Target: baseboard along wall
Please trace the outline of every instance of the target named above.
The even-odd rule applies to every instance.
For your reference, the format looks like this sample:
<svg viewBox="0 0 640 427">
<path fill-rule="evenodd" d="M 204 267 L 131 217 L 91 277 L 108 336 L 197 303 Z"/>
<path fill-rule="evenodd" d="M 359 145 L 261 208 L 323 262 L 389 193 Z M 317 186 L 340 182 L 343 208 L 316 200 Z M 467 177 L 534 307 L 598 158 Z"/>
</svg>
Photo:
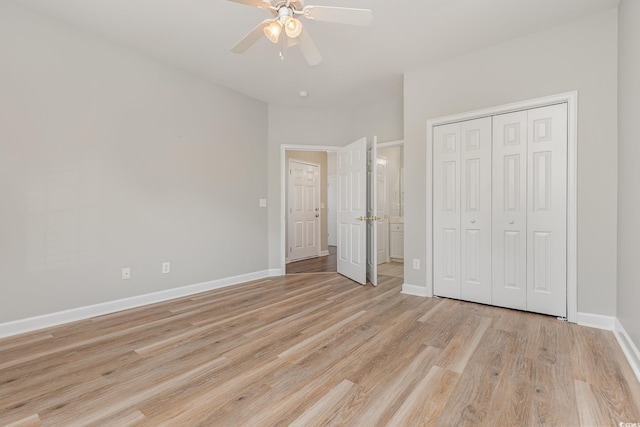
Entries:
<svg viewBox="0 0 640 427">
<path fill-rule="evenodd" d="M 640 351 L 638 348 L 633 342 L 623 326 L 618 319 L 615 319 L 613 332 L 620 346 L 631 366 L 631 367 L 640 382 Z"/>
<path fill-rule="evenodd" d="M 11 336 L 81 320 L 156 303 L 213 290 L 274 276 L 280 275 L 280 269 L 272 269 L 225 278 L 197 284 L 122 299 L 83 307 L 76 308 L 0 324 L 0 338 Z"/>
</svg>

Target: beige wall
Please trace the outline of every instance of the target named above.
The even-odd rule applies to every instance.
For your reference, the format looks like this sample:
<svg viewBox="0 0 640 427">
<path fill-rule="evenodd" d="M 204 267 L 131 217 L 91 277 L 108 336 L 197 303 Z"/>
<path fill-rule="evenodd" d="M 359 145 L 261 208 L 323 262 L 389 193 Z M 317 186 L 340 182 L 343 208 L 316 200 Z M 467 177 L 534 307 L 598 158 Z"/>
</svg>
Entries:
<svg viewBox="0 0 640 427">
<path fill-rule="evenodd" d="M 200 79 L 54 21 L 0 2 L 0 295 L 0 323 L 160 291 L 267 269 L 267 211 L 257 203 L 267 195 L 267 105 Z M 172 262 L 171 275 L 160 275 L 163 261 Z M 132 278 L 123 282 L 120 268 L 130 266 Z"/>
<path fill-rule="evenodd" d="M 315 151 L 297 151 L 287 150 L 285 153 L 285 162 L 287 166 L 291 158 L 299 161 L 308 162 L 320 165 L 320 202 L 322 207 L 320 210 L 320 216 L 321 251 L 328 251 L 327 224 L 327 181 L 328 161 L 327 152 Z M 285 189 L 288 189 L 289 179 L 290 174 L 286 174 L 286 178 Z M 286 207 L 288 202 L 288 190 L 285 193 Z M 288 239 L 288 230 L 285 230 L 286 239 Z"/>
<path fill-rule="evenodd" d="M 638 221 L 640 217 L 640 169 L 637 164 L 640 157 L 640 132 L 637 121 L 640 117 L 640 28 L 640 3 L 636 0 L 622 0 L 619 9 L 619 90 L 618 112 L 619 116 L 619 154 L 618 227 L 618 275 L 617 316 L 635 344 L 636 348 L 640 348 L 640 253 L 640 225 Z"/>
<path fill-rule="evenodd" d="M 603 13 L 456 58 L 452 60 L 406 73 L 404 82 L 405 190 L 405 283 L 418 286 L 426 286 L 425 258 L 426 254 L 426 175 L 427 171 L 426 146 L 426 120 L 430 119 L 574 90 L 579 90 L 578 157 L 578 311 L 606 315 L 616 315 L 616 226 L 617 182 L 617 10 Z M 415 258 L 421 260 L 422 270 L 412 270 L 410 261 Z"/>
</svg>

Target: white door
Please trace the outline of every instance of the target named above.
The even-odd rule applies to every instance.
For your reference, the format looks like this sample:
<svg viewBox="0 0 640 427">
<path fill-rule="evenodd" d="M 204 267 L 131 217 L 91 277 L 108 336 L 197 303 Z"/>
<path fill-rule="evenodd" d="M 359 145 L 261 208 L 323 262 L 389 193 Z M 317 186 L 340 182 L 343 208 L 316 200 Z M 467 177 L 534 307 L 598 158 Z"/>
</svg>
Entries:
<svg viewBox="0 0 640 427">
<path fill-rule="evenodd" d="M 388 159 L 382 156 L 378 156 L 376 165 L 377 169 L 376 177 L 377 183 L 377 215 L 380 219 L 376 222 L 378 227 L 377 250 L 378 254 L 377 259 L 378 264 L 386 263 L 390 261 L 389 254 L 389 223 L 387 177 L 387 171 Z"/>
<path fill-rule="evenodd" d="M 337 269 L 339 273 L 365 286 L 367 269 L 366 262 L 367 255 L 366 234 L 366 208 L 367 196 L 366 192 L 367 170 L 367 142 L 365 137 L 352 143 L 338 151 L 338 221 L 337 232 L 338 236 L 337 259 Z"/>
<path fill-rule="evenodd" d="M 461 156 L 460 167 L 460 188 L 461 200 L 460 204 L 461 234 L 460 268 L 461 298 L 485 304 L 491 304 L 492 279 L 491 272 L 491 178 L 492 121 L 491 117 L 487 117 L 460 123 L 460 152 Z"/>
<path fill-rule="evenodd" d="M 502 115 L 494 116 L 493 177 L 493 304 L 506 307 L 565 317 L 566 308 L 567 148 L 567 104 L 561 104 Z"/>
<path fill-rule="evenodd" d="M 375 286 L 377 286 L 378 245 L 378 218 L 377 214 L 378 210 L 378 181 L 377 176 L 378 172 L 377 165 L 377 138 L 375 135 L 367 144 L 368 147 L 367 152 L 367 217 L 367 279 Z"/>
<path fill-rule="evenodd" d="M 288 262 L 320 255 L 320 217 L 320 171 L 319 165 L 312 164 L 290 159 L 289 164 L 288 231 Z"/>
<path fill-rule="evenodd" d="M 490 304 L 491 300 L 491 117 L 439 126 L 434 129 L 434 179 L 433 183 L 434 205 L 434 291 L 436 295 Z"/>
<path fill-rule="evenodd" d="M 527 111 L 521 111 L 493 117 L 493 208 L 492 217 L 493 239 L 492 243 L 493 275 L 492 304 L 526 311 L 527 303 L 527 160 Z"/>
<path fill-rule="evenodd" d="M 337 246 L 337 208 L 336 210 L 337 202 L 337 175 L 327 177 L 328 182 L 327 197 L 327 206 L 328 238 L 328 246 Z"/>
<path fill-rule="evenodd" d="M 567 219 L 567 103 L 528 110 L 527 193 L 528 197 L 527 220 L 527 310 L 566 318 L 566 292 L 567 284 L 566 275 Z"/>
<path fill-rule="evenodd" d="M 460 122 L 434 127 L 433 164 L 433 196 L 434 200 L 433 211 L 433 266 L 434 294 L 438 296 L 461 299 L 459 270 L 460 250 L 460 140 Z"/>
</svg>

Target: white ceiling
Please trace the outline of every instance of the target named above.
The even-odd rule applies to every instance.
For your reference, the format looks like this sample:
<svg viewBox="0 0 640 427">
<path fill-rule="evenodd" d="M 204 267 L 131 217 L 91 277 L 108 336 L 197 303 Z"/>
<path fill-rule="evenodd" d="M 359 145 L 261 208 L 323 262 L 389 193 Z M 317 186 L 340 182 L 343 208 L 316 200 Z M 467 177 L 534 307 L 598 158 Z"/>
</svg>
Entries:
<svg viewBox="0 0 640 427">
<path fill-rule="evenodd" d="M 278 47 L 264 38 L 242 55 L 232 54 L 229 49 L 259 22 L 271 16 L 267 11 L 223 0 L 21 0 L 16 3 L 50 15 L 79 28 L 125 45 L 183 69 L 266 102 L 279 105 L 304 105 L 320 107 L 355 107 L 402 94 L 402 75 L 405 70 L 432 63 L 615 7 L 620 0 L 307 0 L 305 4 L 365 8 L 373 10 L 373 24 L 366 28 L 302 20 L 325 60 L 315 68 L 307 65 L 297 47 L 287 48 L 285 60 L 279 60 Z M 304 100 L 298 97 L 299 90 L 309 91 L 309 97 Z"/>
</svg>

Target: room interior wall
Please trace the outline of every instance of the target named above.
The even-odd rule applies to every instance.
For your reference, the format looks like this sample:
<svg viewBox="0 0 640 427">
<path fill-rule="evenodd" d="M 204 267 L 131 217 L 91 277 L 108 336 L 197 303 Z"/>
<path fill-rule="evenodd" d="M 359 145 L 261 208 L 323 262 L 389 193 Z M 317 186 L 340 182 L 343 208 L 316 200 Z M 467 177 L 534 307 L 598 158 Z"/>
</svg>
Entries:
<svg viewBox="0 0 640 427">
<path fill-rule="evenodd" d="M 640 266 L 638 262 L 640 255 L 638 244 L 640 240 L 640 225 L 637 220 L 640 216 L 640 170 L 636 162 L 640 155 L 640 133 L 637 122 L 640 115 L 640 44 L 640 2 L 633 0 L 622 0 L 619 9 L 619 59 L 618 73 L 619 78 L 618 107 L 619 140 L 618 195 L 618 258 L 617 317 L 638 350 L 640 347 Z"/>
<path fill-rule="evenodd" d="M 404 134 L 403 121 L 403 112 L 404 104 L 402 95 L 380 101 L 373 104 L 355 108 L 353 112 L 353 127 L 356 138 L 364 136 L 367 137 L 377 136 L 378 142 L 388 142 L 402 139 Z"/>
<path fill-rule="evenodd" d="M 579 91 L 578 128 L 578 311 L 611 316 L 616 314 L 616 244 L 617 166 L 617 9 L 609 11 L 436 64 L 406 72 L 404 81 L 405 191 L 405 283 L 426 287 L 426 187 L 427 160 L 426 147 L 426 123 L 428 119 L 516 102 L 575 90 Z M 420 259 L 420 270 L 412 269 L 411 259 Z"/>
<path fill-rule="evenodd" d="M 125 48 L 74 29 L 49 18 L 0 2 L 0 185 L 2 204 L 0 211 L 0 323 L 175 288 L 267 269 L 267 210 L 259 207 L 259 199 L 267 196 L 267 105 L 206 81 Z M 131 267 L 131 280 L 121 280 L 122 267 Z M 171 274 L 161 274 L 161 262 L 171 262 Z"/>
<path fill-rule="evenodd" d="M 328 251 L 328 238 L 327 207 L 327 188 L 328 166 L 328 157 L 326 151 L 303 151 L 287 150 L 285 154 L 285 161 L 288 166 L 289 160 L 292 159 L 314 163 L 320 165 L 320 236 L 321 251 Z M 288 190 L 285 195 L 286 205 L 288 204 Z M 288 239 L 288 230 L 285 230 L 286 239 Z M 288 188 L 288 180 L 285 188 Z"/>
</svg>

